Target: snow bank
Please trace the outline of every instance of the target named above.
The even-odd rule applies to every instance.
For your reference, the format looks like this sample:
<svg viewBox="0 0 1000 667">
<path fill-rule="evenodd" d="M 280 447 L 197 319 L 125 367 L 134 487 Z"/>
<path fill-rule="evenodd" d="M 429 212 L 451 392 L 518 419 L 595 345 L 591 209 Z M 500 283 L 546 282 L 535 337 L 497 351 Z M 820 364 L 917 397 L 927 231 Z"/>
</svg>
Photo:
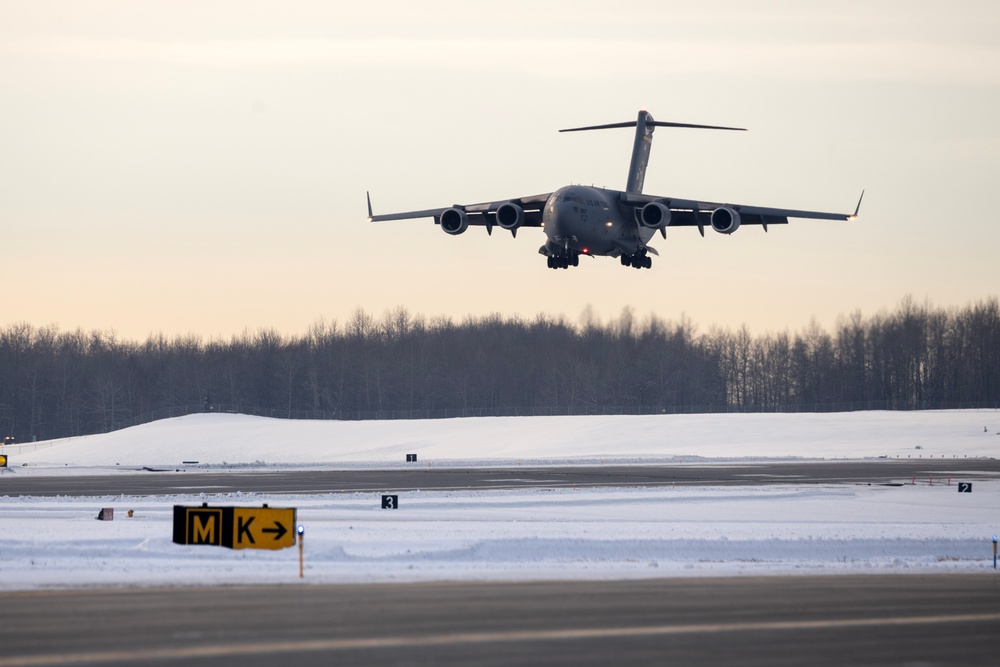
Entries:
<svg viewBox="0 0 1000 667">
<path fill-rule="evenodd" d="M 474 465 L 520 461 L 566 463 L 573 462 L 698 459 L 720 460 L 800 457 L 813 459 L 888 457 L 912 458 L 995 457 L 1000 451 L 1000 411 L 943 411 L 935 412 L 887 412 L 558 417 L 519 417 L 392 421 L 295 421 L 226 414 L 204 414 L 168 419 L 111 433 L 38 444 L 35 450 L 12 454 L 12 466 L 28 463 L 28 467 L 177 466 L 188 460 L 211 466 L 234 465 L 394 464 L 404 462 L 406 453 L 417 453 L 420 460 Z"/>
</svg>

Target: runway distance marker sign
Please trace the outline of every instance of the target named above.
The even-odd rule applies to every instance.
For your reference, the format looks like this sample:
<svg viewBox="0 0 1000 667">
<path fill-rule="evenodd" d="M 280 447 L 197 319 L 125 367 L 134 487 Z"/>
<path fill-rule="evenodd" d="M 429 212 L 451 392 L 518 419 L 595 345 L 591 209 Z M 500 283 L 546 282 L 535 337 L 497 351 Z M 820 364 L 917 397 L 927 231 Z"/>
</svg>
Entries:
<svg viewBox="0 0 1000 667">
<path fill-rule="evenodd" d="M 206 504 L 194 507 L 174 505 L 173 542 L 186 545 L 210 545 L 238 549 L 262 549 L 277 550 L 295 545 L 296 508 L 271 508 L 266 505 L 260 508 L 221 506 L 211 507 Z"/>
</svg>

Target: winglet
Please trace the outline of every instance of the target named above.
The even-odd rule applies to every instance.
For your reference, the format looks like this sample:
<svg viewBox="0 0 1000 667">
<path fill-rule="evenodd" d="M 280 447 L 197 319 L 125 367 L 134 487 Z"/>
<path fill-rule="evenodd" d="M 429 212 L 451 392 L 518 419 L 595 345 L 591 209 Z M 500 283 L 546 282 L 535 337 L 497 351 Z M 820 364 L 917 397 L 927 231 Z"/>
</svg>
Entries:
<svg viewBox="0 0 1000 667">
<path fill-rule="evenodd" d="M 366 191 L 367 202 L 368 214 L 368 221 L 371 222 L 374 216 L 373 215 L 372 207 L 370 197 L 370 192 Z"/>
<path fill-rule="evenodd" d="M 849 215 L 848 220 L 853 220 L 857 218 L 859 214 L 860 207 L 865 191 L 863 190 L 857 204 L 855 212 L 850 216 Z"/>
</svg>

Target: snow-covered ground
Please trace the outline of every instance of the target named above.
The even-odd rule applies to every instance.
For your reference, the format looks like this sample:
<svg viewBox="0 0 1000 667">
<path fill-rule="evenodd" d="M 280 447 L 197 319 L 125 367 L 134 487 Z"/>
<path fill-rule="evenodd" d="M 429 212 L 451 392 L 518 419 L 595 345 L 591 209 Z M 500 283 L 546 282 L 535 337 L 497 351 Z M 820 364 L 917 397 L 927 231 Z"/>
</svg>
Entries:
<svg viewBox="0 0 1000 667">
<path fill-rule="evenodd" d="M 25 474 L 53 474 L 63 467 L 78 475 L 93 467 L 176 467 L 195 460 L 202 466 L 365 466 L 384 467 L 404 463 L 406 453 L 418 453 L 420 461 L 467 466 L 526 463 L 633 462 L 639 460 L 658 462 L 689 459 L 718 460 L 777 458 L 934 458 L 993 457 L 1000 454 L 1000 410 L 982 411 L 874 412 L 782 414 L 713 414 L 691 415 L 491 418 L 382 421 L 293 421 L 228 414 L 204 414 L 166 420 L 102 435 L 5 447 L 15 467 L 28 464 Z"/>
<path fill-rule="evenodd" d="M 705 575 L 870 572 L 993 571 L 991 537 L 1000 530 L 1000 481 L 983 475 L 969 494 L 939 483 L 896 486 L 841 485 L 449 491 L 400 493 L 399 510 L 381 510 L 379 494 L 359 493 L 295 496 L 197 493 L 197 471 L 225 469 L 404 467 L 406 453 L 418 453 L 420 466 L 549 465 L 638 462 L 683 464 L 782 458 L 824 459 L 903 458 L 948 459 L 995 456 L 1000 446 L 1000 411 L 950 411 L 934 412 L 767 415 L 691 415 L 470 419 L 392 422 L 313 422 L 273 420 L 237 415 L 197 415 L 153 423 L 109 434 L 4 448 L 10 467 L 0 478 L 0 590 L 115 585 L 189 585 L 262 582 L 326 582 L 586 578 L 594 579 Z M 294 507 L 305 530 L 305 578 L 299 579 L 297 547 L 274 552 L 172 544 L 172 507 L 201 504 Z M 41 498 L 4 496 L 3 479 L 18 476 L 140 471 L 142 467 L 181 468 L 191 475 L 193 494 L 174 497 Z M 114 507 L 115 521 L 94 521 L 99 508 Z"/>
</svg>

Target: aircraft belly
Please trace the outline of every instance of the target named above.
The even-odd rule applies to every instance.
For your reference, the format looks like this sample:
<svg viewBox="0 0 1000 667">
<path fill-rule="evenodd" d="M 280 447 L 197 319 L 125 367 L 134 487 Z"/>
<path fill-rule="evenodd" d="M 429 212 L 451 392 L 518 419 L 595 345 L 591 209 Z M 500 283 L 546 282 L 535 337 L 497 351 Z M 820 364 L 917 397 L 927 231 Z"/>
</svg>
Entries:
<svg viewBox="0 0 1000 667">
<path fill-rule="evenodd" d="M 561 217 L 556 224 L 547 224 L 545 230 L 550 242 L 559 247 L 568 247 L 579 252 L 597 255 L 604 255 L 612 252 L 619 246 L 614 242 L 616 234 L 604 224 L 597 224 L 567 217 Z"/>
</svg>

